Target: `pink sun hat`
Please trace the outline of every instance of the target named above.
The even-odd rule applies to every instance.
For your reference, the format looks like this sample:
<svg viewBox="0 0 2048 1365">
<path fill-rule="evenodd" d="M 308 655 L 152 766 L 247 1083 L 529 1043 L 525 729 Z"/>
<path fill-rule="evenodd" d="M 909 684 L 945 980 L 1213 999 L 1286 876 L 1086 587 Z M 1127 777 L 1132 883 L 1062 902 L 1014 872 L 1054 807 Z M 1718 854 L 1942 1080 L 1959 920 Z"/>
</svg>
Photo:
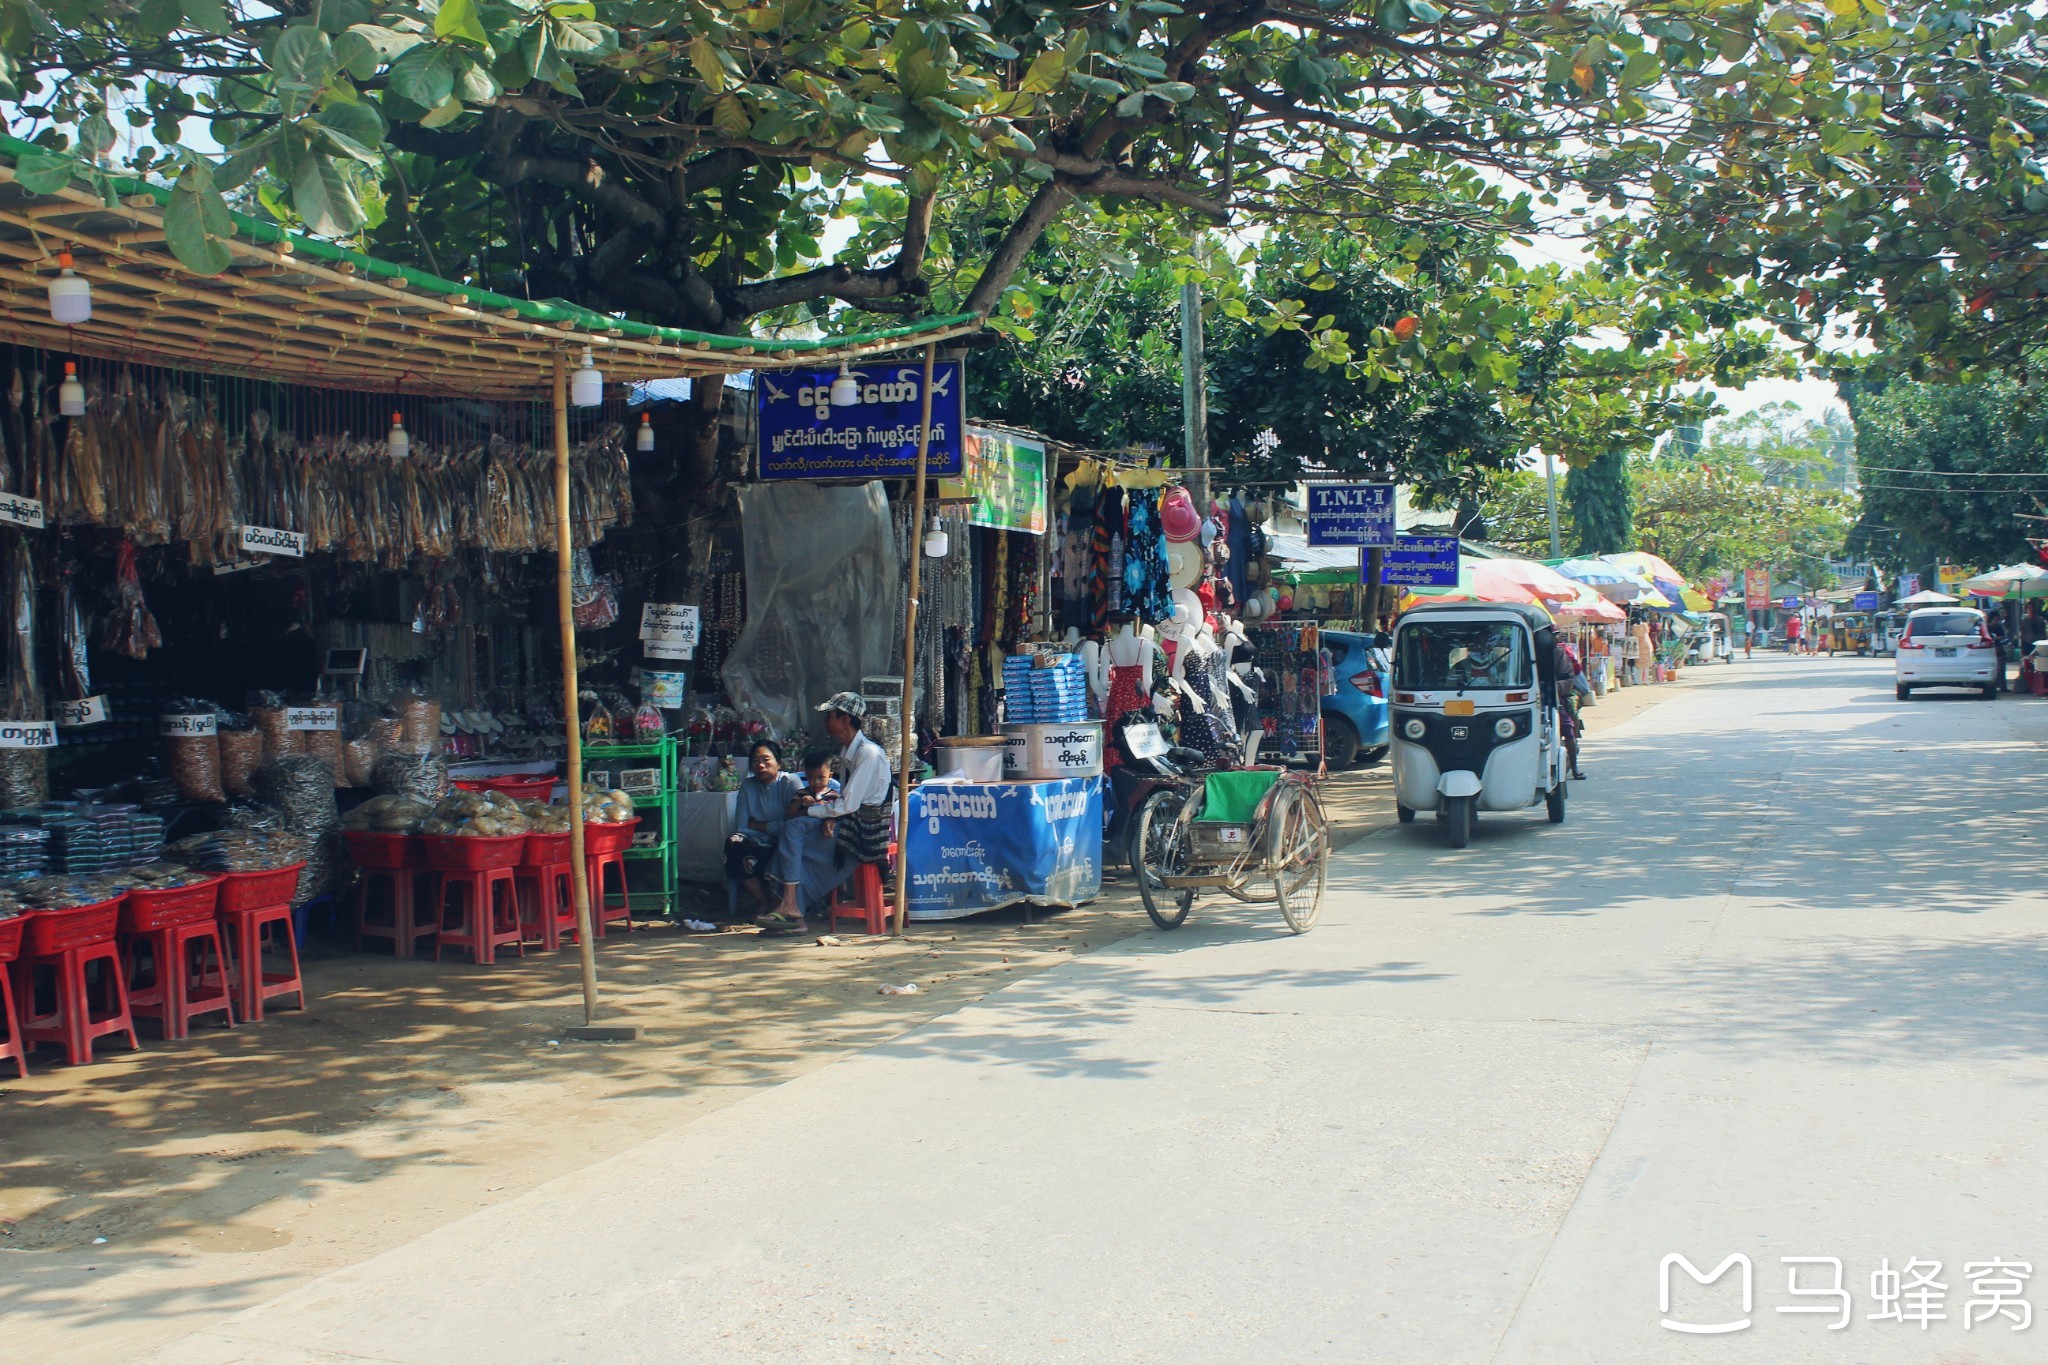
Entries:
<svg viewBox="0 0 2048 1365">
<path fill-rule="evenodd" d="M 1162 528 L 1167 539 L 1176 542 L 1189 542 L 1199 539 L 1201 521 L 1191 496 L 1184 487 L 1175 486 L 1167 489 L 1162 496 L 1159 514 Z"/>
</svg>

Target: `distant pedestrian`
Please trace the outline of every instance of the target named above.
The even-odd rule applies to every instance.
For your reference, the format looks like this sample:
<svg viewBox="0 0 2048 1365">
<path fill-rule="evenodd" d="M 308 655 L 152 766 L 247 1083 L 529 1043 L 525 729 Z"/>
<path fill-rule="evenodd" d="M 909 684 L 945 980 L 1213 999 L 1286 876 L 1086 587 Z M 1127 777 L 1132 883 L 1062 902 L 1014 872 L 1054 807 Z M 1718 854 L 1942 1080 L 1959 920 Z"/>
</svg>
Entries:
<svg viewBox="0 0 2048 1365">
<path fill-rule="evenodd" d="M 1796 656 L 1800 651 L 1804 632 L 1802 619 L 1797 615 L 1791 615 L 1787 620 L 1784 627 L 1785 633 L 1786 650 L 1788 654 Z"/>
</svg>

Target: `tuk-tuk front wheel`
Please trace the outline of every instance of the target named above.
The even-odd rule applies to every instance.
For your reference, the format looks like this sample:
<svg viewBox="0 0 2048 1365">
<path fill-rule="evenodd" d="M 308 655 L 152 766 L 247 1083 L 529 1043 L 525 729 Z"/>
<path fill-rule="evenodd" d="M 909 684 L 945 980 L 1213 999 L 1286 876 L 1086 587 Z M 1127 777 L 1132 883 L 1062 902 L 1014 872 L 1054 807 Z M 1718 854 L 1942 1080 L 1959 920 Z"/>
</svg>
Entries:
<svg viewBox="0 0 2048 1365">
<path fill-rule="evenodd" d="M 1560 824 L 1565 821 L 1566 807 L 1567 784 L 1561 781 L 1546 793 L 1546 807 L 1549 823 Z"/>
<path fill-rule="evenodd" d="M 1476 816 L 1476 796 L 1444 797 L 1449 844 L 1454 848 L 1464 848 L 1469 844 Z"/>
<path fill-rule="evenodd" d="M 1396 810 L 1398 822 L 1402 824 L 1412 824 L 1416 817 L 1416 811 L 1411 808 L 1397 802 Z"/>
</svg>

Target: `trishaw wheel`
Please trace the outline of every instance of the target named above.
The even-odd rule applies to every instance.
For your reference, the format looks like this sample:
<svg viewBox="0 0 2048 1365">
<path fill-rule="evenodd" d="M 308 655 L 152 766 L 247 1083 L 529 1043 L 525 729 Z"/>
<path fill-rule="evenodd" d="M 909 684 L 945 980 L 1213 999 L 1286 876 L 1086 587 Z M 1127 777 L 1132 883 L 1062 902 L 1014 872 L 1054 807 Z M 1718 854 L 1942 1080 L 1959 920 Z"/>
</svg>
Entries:
<svg viewBox="0 0 2048 1365">
<path fill-rule="evenodd" d="M 1564 823 L 1566 816 L 1566 801 L 1567 783 L 1561 779 L 1546 795 L 1545 801 L 1549 823 L 1558 824 Z"/>
<path fill-rule="evenodd" d="M 1317 921 L 1326 881 L 1328 849 L 1326 825 L 1320 806 L 1311 792 L 1294 783 L 1279 790 L 1267 819 L 1268 862 L 1274 881 L 1275 899 L 1288 926 L 1296 935 L 1308 932 Z"/>
<path fill-rule="evenodd" d="M 1183 793 L 1168 788 L 1149 795 L 1140 807 L 1131 835 L 1131 864 L 1147 914 L 1162 931 L 1177 928 L 1186 920 L 1194 898 L 1193 889 L 1173 890 L 1164 886 L 1161 877 L 1186 874 L 1189 863 L 1186 825 L 1179 819 L 1185 799 Z"/>
<path fill-rule="evenodd" d="M 1469 845 L 1475 820 L 1477 796 L 1444 797 L 1444 805 L 1448 838 L 1451 847 L 1461 849 Z"/>
</svg>

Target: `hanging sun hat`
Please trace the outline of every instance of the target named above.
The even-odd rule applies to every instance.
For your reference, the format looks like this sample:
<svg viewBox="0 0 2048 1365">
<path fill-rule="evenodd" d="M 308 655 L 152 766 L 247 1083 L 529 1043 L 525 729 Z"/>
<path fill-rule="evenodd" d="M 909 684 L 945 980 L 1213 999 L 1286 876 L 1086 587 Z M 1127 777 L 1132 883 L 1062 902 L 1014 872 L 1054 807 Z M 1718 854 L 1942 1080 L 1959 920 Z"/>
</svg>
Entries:
<svg viewBox="0 0 2048 1365">
<path fill-rule="evenodd" d="M 1161 525 L 1167 539 L 1176 542 L 1196 541 L 1200 532 L 1201 520 L 1196 510 L 1191 496 L 1184 487 L 1176 486 L 1166 490 L 1161 498 L 1159 514 Z"/>
</svg>

